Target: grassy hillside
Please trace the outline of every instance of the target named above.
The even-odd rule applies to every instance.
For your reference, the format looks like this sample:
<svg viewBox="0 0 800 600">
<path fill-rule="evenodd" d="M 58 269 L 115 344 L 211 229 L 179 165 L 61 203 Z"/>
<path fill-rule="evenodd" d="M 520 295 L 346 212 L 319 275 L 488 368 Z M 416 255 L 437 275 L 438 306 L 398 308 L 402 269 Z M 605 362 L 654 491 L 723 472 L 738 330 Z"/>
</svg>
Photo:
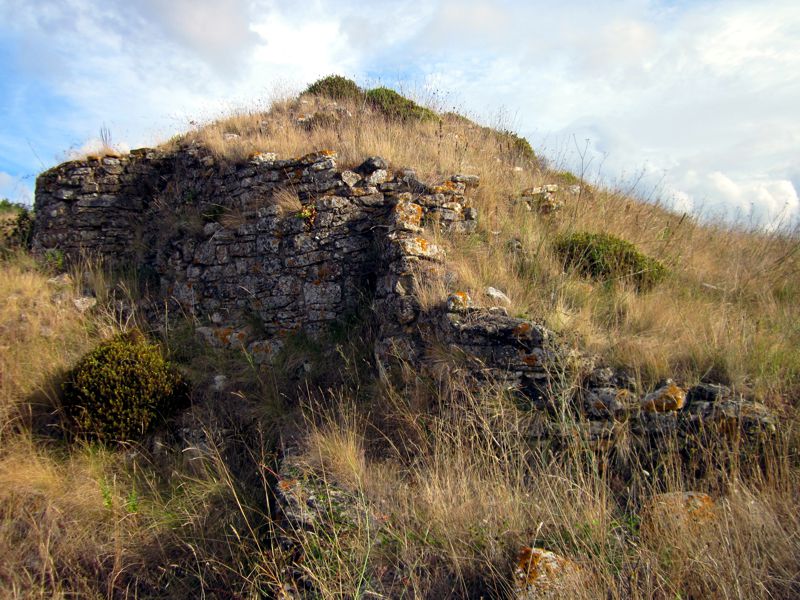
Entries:
<svg viewBox="0 0 800 600">
<path fill-rule="evenodd" d="M 131 307 L 137 281 L 119 279 L 96 264 L 83 264 L 60 276 L 57 261 L 43 262 L 18 249 L 2 253 L 0 278 L 0 596 L 11 598 L 223 598 L 300 597 L 345 598 L 542 597 L 562 598 L 800 598 L 800 493 L 796 406 L 800 389 L 799 236 L 707 224 L 545 167 L 522 139 L 451 114 L 438 115 L 340 81 L 275 105 L 269 112 L 231 115 L 170 141 L 165 150 L 192 142 L 208 145 L 219 157 L 236 162 L 258 151 L 293 157 L 324 148 L 336 149 L 344 166 L 357 166 L 366 156 L 383 155 L 394 169 L 409 167 L 430 184 L 456 172 L 481 175 L 475 196 L 480 228 L 471 236 L 440 236 L 456 286 L 486 304 L 488 285 L 510 296 L 510 312 L 545 322 L 573 344 L 631 368 L 646 390 L 668 375 L 688 385 L 701 380 L 723 381 L 762 400 L 784 415 L 777 435 L 757 444 L 737 436 L 699 440 L 689 453 L 674 440 L 649 458 L 636 453 L 624 421 L 613 445 L 590 445 L 578 435 L 557 446 L 535 440 L 539 415 L 517 404 L 499 385 L 477 388 L 441 369 L 441 378 L 417 389 L 395 389 L 375 378 L 367 319 L 318 342 L 298 338 L 274 368 L 259 368 L 244 351 L 210 349 L 197 342 L 192 319 L 178 315 L 154 330 Z M 119 332 L 142 328 L 192 384 L 190 408 L 163 417 L 154 432 L 134 442 L 102 444 L 72 436 L 62 405 L 62 381 L 83 355 Z M 610 234 L 664 265 L 664 278 L 646 287 L 636 284 L 637 262 L 616 259 L 590 271 L 561 250 L 570 233 Z M 555 183 L 560 210 L 542 211 L 520 198 L 524 190 Z M 558 569 L 536 566 L 530 546 L 549 549 L 562 557 Z M 276 520 L 277 504 L 296 506 L 303 526 Z M 551 591 L 531 592 L 528 584 L 539 571 Z M 440 302 L 448 290 L 428 289 L 426 302 Z M 699 504 L 687 504 L 683 492 L 701 493 Z"/>
<path fill-rule="evenodd" d="M 496 287 L 511 297 L 511 313 L 530 316 L 574 338 L 577 345 L 606 356 L 614 363 L 633 367 L 646 385 L 672 375 L 690 383 L 705 378 L 728 383 L 777 407 L 798 397 L 800 380 L 800 245 L 797 233 L 749 231 L 735 225 L 699 223 L 688 215 L 673 213 L 657 202 L 645 203 L 616 190 L 595 186 L 571 174 L 545 169 L 516 134 L 483 127 L 450 112 L 434 118 L 399 118 L 370 103 L 368 96 L 350 88 L 349 96 L 339 93 L 336 100 L 312 93 L 276 104 L 269 112 L 238 113 L 193 130 L 172 143 L 195 141 L 212 148 L 217 155 L 236 161 L 260 152 L 275 152 L 281 157 L 299 156 L 321 148 L 335 149 L 343 166 L 355 167 L 368 155 L 382 155 L 394 169 L 413 168 L 421 179 L 434 184 L 455 173 L 478 174 L 482 181 L 474 196 L 480 216 L 479 230 L 466 240 L 459 236 L 441 241 L 447 249 L 450 268 L 458 274 L 458 286 L 482 301 L 485 288 Z M 571 232 L 608 233 L 627 241 L 668 267 L 670 274 L 664 282 L 645 293 L 638 293 L 625 281 L 589 281 L 574 269 L 566 269 L 564 258 L 554 251 L 558 237 Z M 547 216 L 527 209 L 525 203 L 511 201 L 525 191 L 544 184 L 560 184 L 564 208 Z M 578 195 L 564 194 L 567 184 L 580 184 Z"/>
</svg>

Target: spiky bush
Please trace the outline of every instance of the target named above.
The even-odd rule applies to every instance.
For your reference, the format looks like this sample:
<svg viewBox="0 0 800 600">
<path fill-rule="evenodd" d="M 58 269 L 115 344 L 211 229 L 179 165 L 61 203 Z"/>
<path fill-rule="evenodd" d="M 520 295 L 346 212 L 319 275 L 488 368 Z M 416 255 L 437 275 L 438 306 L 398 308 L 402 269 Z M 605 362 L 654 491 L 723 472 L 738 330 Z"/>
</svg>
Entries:
<svg viewBox="0 0 800 600">
<path fill-rule="evenodd" d="M 106 441 L 123 441 L 141 437 L 154 423 L 157 417 L 176 407 L 186 396 L 186 383 L 174 367 L 164 359 L 158 346 L 149 342 L 140 334 L 125 334 L 106 341 L 84 356 L 70 372 L 63 386 L 63 404 L 72 426 L 79 435 Z"/>
<path fill-rule="evenodd" d="M 391 89 L 384 87 L 380 87 L 368 91 L 366 94 L 367 101 L 375 108 L 382 112 L 388 117 L 404 121 L 413 120 L 423 120 L 436 119 L 437 115 L 430 109 L 423 107 L 408 99 Z"/>
<path fill-rule="evenodd" d="M 338 75 L 331 75 L 316 81 L 307 88 L 304 93 L 309 94 L 327 97 L 334 100 L 358 99 L 363 97 L 364 92 L 361 89 L 355 82 L 345 77 Z"/>
<path fill-rule="evenodd" d="M 613 235 L 602 233 L 575 232 L 559 236 L 555 243 L 555 249 L 567 267 L 575 269 L 585 276 L 600 280 L 610 280 L 615 279 L 632 281 L 639 290 L 650 289 L 664 278 L 668 272 L 665 266 L 659 261 L 647 256 L 638 250 L 635 245 Z"/>
</svg>

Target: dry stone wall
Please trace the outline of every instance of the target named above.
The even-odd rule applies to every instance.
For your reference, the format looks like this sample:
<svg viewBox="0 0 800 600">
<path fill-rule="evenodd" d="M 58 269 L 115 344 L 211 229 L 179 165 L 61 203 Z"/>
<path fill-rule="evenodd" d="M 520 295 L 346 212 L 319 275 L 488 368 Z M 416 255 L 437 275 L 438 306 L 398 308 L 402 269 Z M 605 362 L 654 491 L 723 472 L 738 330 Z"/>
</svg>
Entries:
<svg viewBox="0 0 800 600">
<path fill-rule="evenodd" d="M 197 330 L 211 344 L 247 348 L 258 363 L 270 362 L 293 331 L 315 336 L 360 307 L 370 306 L 378 327 L 375 349 L 376 365 L 384 375 L 409 365 L 414 376 L 431 374 L 428 353 L 434 344 L 457 357 L 471 380 L 502 385 L 542 412 L 558 416 L 540 434 L 551 439 L 575 434 L 564 430 L 566 417 L 599 444 L 617 434 L 621 422 L 629 423 L 631 431 L 649 437 L 696 432 L 713 423 L 717 429 L 760 432 L 774 430 L 774 417 L 762 406 L 738 396 L 723 386 L 702 384 L 687 390 L 669 381 L 649 394 L 641 394 L 625 371 L 610 369 L 561 344 L 546 328 L 527 320 L 508 316 L 502 307 L 473 307 L 466 292 L 453 293 L 445 304 L 422 305 L 422 286 L 435 280 L 446 288 L 447 275 L 443 252 L 425 232 L 471 233 L 478 217 L 468 195 L 480 182 L 476 176 L 456 175 L 434 186 L 421 182 L 410 169 L 391 173 L 385 160 L 374 156 L 353 170 L 338 169 L 334 152 L 322 151 L 291 160 L 279 160 L 272 154 L 262 152 L 239 164 L 220 161 L 201 146 L 189 146 L 170 153 L 139 149 L 127 156 L 68 162 L 42 174 L 37 181 L 34 250 L 40 253 L 59 251 L 73 262 L 85 255 L 98 256 L 114 267 L 135 270 L 160 300 L 175 304 L 205 324 Z M 503 293 L 493 289 L 490 295 L 503 300 Z"/>
<path fill-rule="evenodd" d="M 379 313 L 387 322 L 409 324 L 418 312 L 416 300 L 410 294 L 415 265 L 441 262 L 441 251 L 424 237 L 423 226 L 430 223 L 444 231 L 470 232 L 476 225 L 476 214 L 465 193 L 478 179 L 460 175 L 435 186 L 424 184 L 409 170 L 390 175 L 384 159 L 371 157 L 354 170 L 338 170 L 335 152 L 321 151 L 293 160 L 281 160 L 264 152 L 239 165 L 219 161 L 202 147 L 191 146 L 169 155 L 151 150 L 134 151 L 128 156 L 69 162 L 43 173 L 37 181 L 35 250 L 40 253 L 59 251 L 73 262 L 85 255 L 100 257 L 113 267 L 134 269 L 166 299 L 179 303 L 182 309 L 209 324 L 200 331 L 214 343 L 249 346 L 259 360 L 268 360 L 287 333 L 301 330 L 314 336 L 364 303 L 375 301 L 383 307 Z"/>
</svg>

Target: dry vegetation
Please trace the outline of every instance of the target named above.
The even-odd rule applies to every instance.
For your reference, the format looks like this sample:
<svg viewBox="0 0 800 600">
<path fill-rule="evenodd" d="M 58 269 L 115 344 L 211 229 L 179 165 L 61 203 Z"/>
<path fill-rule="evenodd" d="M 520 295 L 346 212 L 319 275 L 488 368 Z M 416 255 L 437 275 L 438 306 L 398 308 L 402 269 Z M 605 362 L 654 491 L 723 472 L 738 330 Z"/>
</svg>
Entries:
<svg viewBox="0 0 800 600">
<path fill-rule="evenodd" d="M 449 112 L 439 120 L 400 120 L 387 118 L 360 99 L 333 101 L 306 94 L 299 99 L 278 101 L 269 112 L 239 113 L 207 125 L 172 141 L 171 145 L 194 140 L 211 148 L 219 157 L 237 162 L 259 152 L 274 152 L 280 157 L 300 156 L 319 149 L 335 149 L 342 167 L 353 167 L 371 155 L 383 156 L 393 168 L 414 168 L 421 179 L 435 184 L 455 173 L 479 174 L 482 183 L 473 196 L 480 215 L 480 229 L 473 237 L 441 240 L 447 249 L 450 268 L 458 274 L 458 286 L 480 301 L 488 285 L 504 291 L 512 300 L 511 312 L 538 319 L 574 338 L 577 344 L 605 356 L 611 363 L 633 367 L 646 386 L 671 375 L 689 383 L 705 378 L 726 382 L 772 405 L 794 402 L 800 392 L 800 306 L 795 300 L 800 292 L 800 243 L 797 232 L 745 230 L 741 225 L 699 222 L 690 216 L 673 213 L 656 202 L 645 203 L 613 189 L 583 183 L 579 197 L 566 197 L 564 210 L 545 217 L 508 201 L 526 188 L 576 179 L 544 168 L 520 155 L 513 138 Z M 636 244 L 643 252 L 666 263 L 672 273 L 668 280 L 647 293 L 637 293 L 623 284 L 593 283 L 566 269 L 553 250 L 553 242 L 560 233 L 573 231 L 606 232 Z"/>
<path fill-rule="evenodd" d="M 346 379 L 329 388 L 286 388 L 282 373 L 257 371 L 244 355 L 198 348 L 188 321 L 154 333 L 196 386 L 189 416 L 195 442 L 174 440 L 186 419 L 138 445 L 108 447 L 71 440 L 60 428 L 59 381 L 84 352 L 131 324 L 114 309 L 119 287 L 100 269 L 86 265 L 67 284 L 47 281 L 54 274 L 22 252 L 7 254 L 0 264 L 0 592 L 2 598 L 285 598 L 304 581 L 318 598 L 508 597 L 517 553 L 526 545 L 546 547 L 568 558 L 576 569 L 550 598 L 800 598 L 800 478 L 793 408 L 800 388 L 798 237 L 698 222 L 614 191 L 587 185 L 558 213 L 545 217 L 508 202 L 524 188 L 551 182 L 556 175 L 519 156 L 500 134 L 451 115 L 439 121 L 392 122 L 363 103 L 340 101 L 352 116 L 309 126 L 295 121 L 331 103 L 315 97 L 278 103 L 269 113 L 237 115 L 211 124 L 169 144 L 199 141 L 227 160 L 241 160 L 258 151 L 292 157 L 323 148 L 336 149 L 341 165 L 354 166 L 371 154 L 386 157 L 394 168 L 411 167 L 431 183 L 458 171 L 482 176 L 474 201 L 480 212 L 480 230 L 467 238 L 441 238 L 460 287 L 479 299 L 490 284 L 511 296 L 511 311 L 545 321 L 572 341 L 637 370 L 646 385 L 668 374 L 690 383 L 705 377 L 726 381 L 788 411 L 780 433 L 768 446 L 744 447 L 736 438 L 702 445 L 687 465 L 675 440 L 648 462 L 632 450 L 622 422 L 616 446 L 597 450 L 578 438 L 558 450 L 529 439 L 536 418 L 499 389 L 474 390 L 442 368 L 442 380 L 414 390 L 396 390 L 374 381 L 358 334 L 341 344 Z M 672 275 L 649 292 L 639 293 L 620 283 L 597 283 L 566 272 L 551 248 L 556 235 L 573 230 L 605 231 L 622 237 L 668 265 Z M 272 519 L 275 444 L 290 437 L 296 445 L 297 477 L 316 483 L 323 516 L 317 527 L 281 530 Z M 682 510 L 650 508 L 656 494 L 686 490 L 706 492 L 716 500 L 706 519 L 688 519 Z M 71 301 L 90 287 L 101 302 L 82 314 Z M 225 397 L 209 388 L 214 373 L 227 373 L 232 380 Z M 428 290 L 431 303 L 448 290 Z M 296 209 L 296 197 L 281 200 Z"/>
</svg>

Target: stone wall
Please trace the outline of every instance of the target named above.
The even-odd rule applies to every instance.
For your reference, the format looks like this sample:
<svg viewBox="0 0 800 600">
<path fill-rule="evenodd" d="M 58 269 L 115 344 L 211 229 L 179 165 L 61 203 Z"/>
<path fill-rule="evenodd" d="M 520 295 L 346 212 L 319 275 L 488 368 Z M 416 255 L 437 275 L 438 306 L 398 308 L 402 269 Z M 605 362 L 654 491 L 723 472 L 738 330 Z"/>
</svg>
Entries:
<svg viewBox="0 0 800 600">
<path fill-rule="evenodd" d="M 334 152 L 322 151 L 292 160 L 277 160 L 273 154 L 258 154 L 238 166 L 220 162 L 202 147 L 188 147 L 169 155 L 145 149 L 125 156 L 65 163 L 43 174 L 37 179 L 35 252 L 60 251 L 72 262 L 86 255 L 101 258 L 115 268 L 133 269 L 164 298 L 178 303 L 183 310 L 209 325 L 201 330 L 214 343 L 247 345 L 262 360 L 275 351 L 285 333 L 299 330 L 314 335 L 364 304 L 376 301 L 384 307 L 379 313 L 387 322 L 411 323 L 417 311 L 416 300 L 403 289 L 412 290 L 413 271 L 419 263 L 441 263 L 441 251 L 423 235 L 425 224 L 444 231 L 468 232 L 475 228 L 476 214 L 465 193 L 478 179 L 460 175 L 434 186 L 423 184 L 410 169 L 390 175 L 384 160 L 373 156 L 354 170 L 338 170 Z"/>
<path fill-rule="evenodd" d="M 735 395 L 726 387 L 703 384 L 687 390 L 670 381 L 646 395 L 622 369 L 612 370 L 562 344 L 546 328 L 527 320 L 508 316 L 502 307 L 472 307 L 467 293 L 454 290 L 447 302 L 423 306 L 421 286 L 433 282 L 447 288 L 444 252 L 428 237 L 436 231 L 457 235 L 475 230 L 477 214 L 468 193 L 480 183 L 476 176 L 456 175 L 436 185 L 424 184 L 409 169 L 391 174 L 385 161 L 374 156 L 353 170 L 338 170 L 334 152 L 324 151 L 287 161 L 262 152 L 239 164 L 221 163 L 202 147 L 192 146 L 167 154 L 151 150 L 134 151 L 130 155 L 65 163 L 43 174 L 37 179 L 35 252 L 60 251 L 72 262 L 90 254 L 117 268 L 133 269 L 161 302 L 174 303 L 203 324 L 197 331 L 211 344 L 247 348 L 257 363 L 270 363 L 292 331 L 315 336 L 361 307 L 369 306 L 377 324 L 375 364 L 383 374 L 408 365 L 414 376 L 436 376 L 428 354 L 435 345 L 450 355 L 471 381 L 503 386 L 543 413 L 555 416 L 541 434 L 549 438 L 575 434 L 562 428 L 570 421 L 587 437 L 601 443 L 617 434 L 620 422 L 646 437 L 695 432 L 710 425 L 761 432 L 774 429 L 774 417 L 763 406 Z"/>
</svg>

